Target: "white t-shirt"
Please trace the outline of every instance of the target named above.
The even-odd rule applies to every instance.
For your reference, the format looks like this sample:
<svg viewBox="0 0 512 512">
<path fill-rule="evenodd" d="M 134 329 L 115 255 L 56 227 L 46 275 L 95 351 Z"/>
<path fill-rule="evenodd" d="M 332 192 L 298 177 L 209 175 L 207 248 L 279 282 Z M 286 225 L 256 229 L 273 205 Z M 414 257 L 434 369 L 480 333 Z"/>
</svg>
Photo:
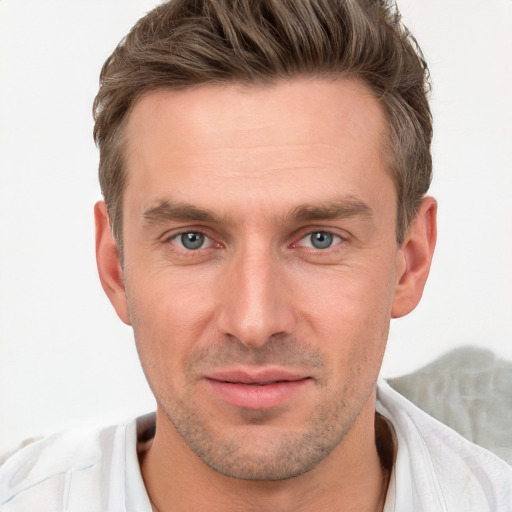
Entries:
<svg viewBox="0 0 512 512">
<path fill-rule="evenodd" d="M 92 430 L 74 430 L 51 436 L 24 448 L 7 460 L 0 469 L 0 512 L 151 512 L 151 507 L 140 472 L 137 455 L 137 440 L 154 432 L 154 414 L 121 425 Z M 378 386 L 377 411 L 389 420 L 393 428 L 396 447 L 396 459 L 390 481 L 384 512 L 512 512 L 512 468 L 489 452 L 471 443 L 444 425 L 427 415 L 381 381 Z"/>
</svg>

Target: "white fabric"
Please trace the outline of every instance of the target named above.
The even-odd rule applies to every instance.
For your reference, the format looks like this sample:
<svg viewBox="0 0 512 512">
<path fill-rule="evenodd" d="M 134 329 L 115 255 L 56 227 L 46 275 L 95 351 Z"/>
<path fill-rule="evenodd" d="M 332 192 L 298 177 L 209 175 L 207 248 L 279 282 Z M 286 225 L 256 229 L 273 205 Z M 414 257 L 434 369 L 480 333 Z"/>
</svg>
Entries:
<svg viewBox="0 0 512 512">
<path fill-rule="evenodd" d="M 75 430 L 53 435 L 24 448 L 8 459 L 0 469 L 0 512 L 151 512 L 151 506 L 143 482 L 139 468 L 136 448 L 137 440 L 137 424 L 142 422 L 148 417 L 143 417 L 123 425 L 95 429 Z"/>
<path fill-rule="evenodd" d="M 512 362 L 500 358 L 488 350 L 478 347 L 464 346 L 449 352 L 413 373 L 388 380 L 389 385 L 430 415 L 449 426 L 474 443 L 484 447 L 512 465 Z"/>
<path fill-rule="evenodd" d="M 395 431 L 397 450 L 395 463 L 390 483 L 384 512 L 512 512 L 512 467 L 490 452 L 472 443 L 451 429 L 425 413 L 384 383 L 380 383 L 378 390 L 377 410 L 391 422 Z"/>
<path fill-rule="evenodd" d="M 67 432 L 49 437 L 22 449 L 5 462 L 0 469 L 0 512 L 152 512 L 140 472 L 137 457 L 137 430 L 144 430 L 155 418 L 151 415 L 122 425 L 93 430 Z M 397 446 L 396 461 L 391 478 L 384 512 L 510 512 L 512 508 L 512 468 L 489 452 L 471 443 L 450 429 L 424 413 L 384 383 L 379 383 L 377 409 L 392 425 Z"/>
</svg>

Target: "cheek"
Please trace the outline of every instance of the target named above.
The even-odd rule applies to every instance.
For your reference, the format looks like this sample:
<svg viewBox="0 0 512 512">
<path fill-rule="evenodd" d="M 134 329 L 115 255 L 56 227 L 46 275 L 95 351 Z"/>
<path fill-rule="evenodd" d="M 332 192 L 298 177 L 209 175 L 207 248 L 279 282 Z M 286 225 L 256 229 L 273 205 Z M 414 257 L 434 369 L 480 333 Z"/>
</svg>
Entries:
<svg viewBox="0 0 512 512">
<path fill-rule="evenodd" d="M 168 335 L 177 334 L 182 330 L 194 328 L 211 309 L 213 288 L 209 283 L 210 279 L 203 274 L 175 269 L 157 268 L 150 273 L 134 272 L 133 279 L 128 272 L 126 279 L 127 294 L 133 311 L 139 318 L 140 322 L 145 321 L 149 328 L 156 329 L 162 328 Z"/>
<path fill-rule="evenodd" d="M 294 281 L 301 284 L 295 288 L 295 302 L 299 308 L 303 305 L 303 314 L 313 322 L 326 329 L 353 329 L 363 332 L 367 329 L 372 330 L 379 330 L 379 326 L 389 324 L 395 286 L 395 271 L 392 265 L 376 265 L 356 266 L 333 270 L 329 272 L 317 271 L 307 276 L 300 276 Z"/>
<path fill-rule="evenodd" d="M 189 286 L 182 280 L 170 279 L 161 273 L 159 275 L 147 276 L 143 279 L 134 279 L 126 278 L 127 297 L 137 349 L 146 376 L 154 392 L 158 395 L 158 389 L 164 381 L 168 385 L 178 381 L 185 361 L 189 355 L 205 338 L 205 324 L 211 316 L 211 312 L 207 305 L 212 302 L 198 286 Z"/>
<path fill-rule="evenodd" d="M 296 295 L 296 303 L 300 309 L 299 317 L 303 319 L 302 325 L 308 336 L 318 340 L 319 346 L 338 368 L 345 373 L 353 371 L 350 365 L 359 364 L 366 367 L 375 366 L 377 372 L 382 359 L 388 335 L 394 291 L 394 267 L 390 264 L 384 265 L 382 260 L 379 265 L 354 267 L 317 275 L 308 282 L 305 280 Z"/>
</svg>

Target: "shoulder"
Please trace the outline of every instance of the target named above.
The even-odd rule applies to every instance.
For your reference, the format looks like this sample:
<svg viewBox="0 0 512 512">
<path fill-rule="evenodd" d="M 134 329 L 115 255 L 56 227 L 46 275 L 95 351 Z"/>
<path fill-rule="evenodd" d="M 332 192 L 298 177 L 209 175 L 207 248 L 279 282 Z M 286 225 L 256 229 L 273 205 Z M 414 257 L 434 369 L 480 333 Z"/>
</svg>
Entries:
<svg viewBox="0 0 512 512">
<path fill-rule="evenodd" d="M 116 446 L 121 446 L 124 450 L 124 441 L 118 438 L 123 437 L 125 428 L 121 425 L 102 428 L 91 428 L 77 429 L 49 436 L 25 447 L 11 455 L 0 467 L 0 509 L 6 512 L 32 510 L 58 511 L 63 510 L 75 510 L 66 503 L 74 498 L 69 492 L 71 486 L 76 487 L 82 486 L 95 488 L 99 492 L 91 494 L 90 498 L 76 509 L 85 511 L 89 507 L 97 507 L 101 500 L 101 489 L 104 475 L 108 473 L 113 462 Z"/>
<path fill-rule="evenodd" d="M 490 452 L 472 443 L 447 426 L 428 415 L 386 384 L 381 382 L 378 387 L 378 397 L 377 410 L 389 420 L 394 428 L 397 446 L 395 469 L 396 496 L 404 495 L 404 489 L 398 489 L 399 486 L 409 486 L 413 495 L 409 497 L 411 501 L 419 500 L 422 505 L 421 510 L 466 511 L 497 511 L 510 512 L 512 505 L 512 467 Z"/>
</svg>

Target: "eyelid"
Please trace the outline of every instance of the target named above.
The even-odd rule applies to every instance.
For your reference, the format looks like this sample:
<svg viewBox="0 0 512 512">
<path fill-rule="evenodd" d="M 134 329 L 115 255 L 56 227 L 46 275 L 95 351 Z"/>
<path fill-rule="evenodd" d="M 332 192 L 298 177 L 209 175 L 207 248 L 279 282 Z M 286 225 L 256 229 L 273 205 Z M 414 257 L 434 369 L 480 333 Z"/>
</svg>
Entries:
<svg viewBox="0 0 512 512">
<path fill-rule="evenodd" d="M 190 227 L 182 227 L 166 231 L 159 238 L 160 242 L 164 244 L 172 244 L 173 246 L 188 252 L 195 252 L 184 247 L 180 244 L 172 243 L 183 235 L 189 233 L 195 233 L 203 235 L 209 242 L 207 246 L 201 248 L 196 250 L 207 249 L 213 247 L 220 247 L 223 245 L 209 232 L 211 231 L 202 227 L 197 227 L 194 226 Z"/>
<path fill-rule="evenodd" d="M 293 241 L 289 245 L 289 247 L 304 247 L 315 251 L 324 252 L 350 240 L 351 236 L 348 232 L 339 233 L 339 230 L 331 227 L 317 226 L 319 227 L 311 227 L 303 228 L 293 237 Z M 213 247 L 217 248 L 221 248 L 225 246 L 224 242 L 219 241 L 217 236 L 213 236 L 210 229 L 203 227 L 189 226 L 191 227 L 182 227 L 168 230 L 159 237 L 160 242 L 164 244 L 168 244 L 178 239 L 184 234 L 191 233 L 197 233 L 203 235 L 209 243 L 205 246 L 195 250 L 188 249 L 180 244 L 172 243 L 173 246 L 188 252 L 194 252 Z M 302 245 L 302 242 L 315 233 L 326 233 L 332 235 L 334 240 L 332 245 L 325 249 L 319 249 L 314 247 Z"/>
<path fill-rule="evenodd" d="M 344 242 L 348 242 L 351 237 L 347 232 L 340 233 L 340 230 L 335 229 L 331 227 L 324 227 L 320 226 L 318 227 L 309 227 L 306 229 L 301 229 L 299 233 L 294 237 L 294 240 L 291 245 L 293 247 L 303 247 L 322 252 L 335 247 Z M 331 246 L 326 249 L 318 249 L 314 247 L 302 245 L 301 242 L 308 238 L 315 233 L 326 233 L 332 235 L 335 240 Z"/>
<path fill-rule="evenodd" d="M 305 247 L 311 249 L 321 251 L 325 251 L 334 247 L 338 245 L 343 242 L 343 238 L 338 234 L 323 230 L 315 230 L 305 235 L 299 239 L 295 246 L 301 247 Z M 333 240 L 332 244 L 327 247 L 323 249 L 315 247 L 311 244 L 306 243 L 312 238 L 310 237 L 316 233 L 324 233 L 328 234 L 332 236 Z"/>
<path fill-rule="evenodd" d="M 177 246 L 181 249 L 188 251 L 198 251 L 202 249 L 206 249 L 210 247 L 214 244 L 214 241 L 207 235 L 198 231 L 186 231 L 184 232 L 178 233 L 174 235 L 170 238 L 170 243 L 171 243 Z M 191 233 L 197 234 L 202 236 L 204 241 L 203 245 L 202 245 L 196 249 L 191 249 L 184 246 L 181 240 L 183 236 Z"/>
</svg>

